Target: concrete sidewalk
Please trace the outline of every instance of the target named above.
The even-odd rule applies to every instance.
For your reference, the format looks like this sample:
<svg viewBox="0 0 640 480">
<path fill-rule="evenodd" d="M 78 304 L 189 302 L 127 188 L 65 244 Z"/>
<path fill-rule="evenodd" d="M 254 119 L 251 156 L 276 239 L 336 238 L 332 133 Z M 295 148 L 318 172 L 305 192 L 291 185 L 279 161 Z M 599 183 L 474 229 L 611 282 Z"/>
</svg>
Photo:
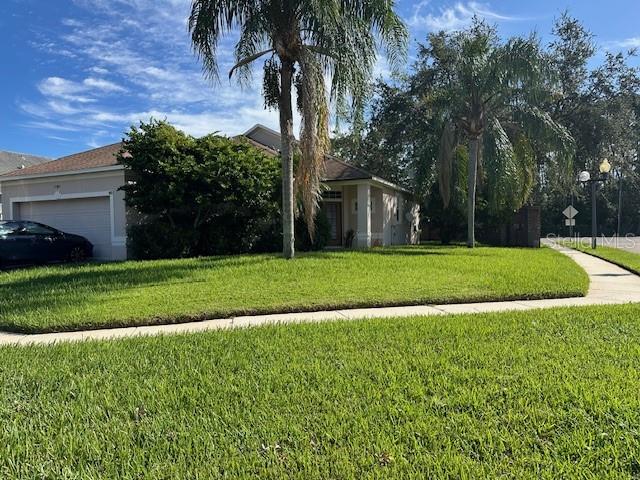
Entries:
<svg viewBox="0 0 640 480">
<path fill-rule="evenodd" d="M 357 309 L 238 317 L 226 319 L 216 319 L 199 322 L 169 325 L 149 326 L 31 335 L 0 332 L 0 345 L 8 345 L 49 344 L 58 342 L 113 339 L 138 336 L 195 332 L 279 323 L 316 322 L 335 320 L 353 320 L 367 318 L 379 318 L 510 311 L 517 310 L 527 310 L 566 306 L 581 306 L 640 302 L 640 277 L 598 258 L 546 241 L 547 245 L 569 256 L 588 273 L 590 281 L 588 296 L 575 298 L 478 303 Z"/>
</svg>

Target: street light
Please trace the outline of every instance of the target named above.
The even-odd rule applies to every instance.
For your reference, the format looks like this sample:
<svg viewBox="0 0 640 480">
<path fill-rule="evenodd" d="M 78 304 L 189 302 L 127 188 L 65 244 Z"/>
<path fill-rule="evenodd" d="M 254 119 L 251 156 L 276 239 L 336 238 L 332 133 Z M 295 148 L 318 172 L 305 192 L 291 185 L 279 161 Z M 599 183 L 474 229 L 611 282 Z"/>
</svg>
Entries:
<svg viewBox="0 0 640 480">
<path fill-rule="evenodd" d="M 609 159 L 604 159 L 599 166 L 599 175 L 592 179 L 590 172 L 586 171 L 579 172 L 578 180 L 585 185 L 590 183 L 591 187 L 592 220 L 592 249 L 596 249 L 597 245 L 597 231 L 596 200 L 597 184 L 606 182 L 607 179 L 612 167 L 608 160 Z"/>
</svg>

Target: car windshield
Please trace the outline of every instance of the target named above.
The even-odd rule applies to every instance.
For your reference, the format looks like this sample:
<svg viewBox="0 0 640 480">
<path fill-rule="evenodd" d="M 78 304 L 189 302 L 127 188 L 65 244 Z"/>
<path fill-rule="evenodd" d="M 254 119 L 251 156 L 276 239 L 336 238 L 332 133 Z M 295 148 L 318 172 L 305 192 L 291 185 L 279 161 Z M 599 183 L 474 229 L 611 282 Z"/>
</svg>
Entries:
<svg viewBox="0 0 640 480">
<path fill-rule="evenodd" d="M 0 222 L 0 235 L 5 235 L 10 234 L 15 232 L 21 228 L 21 225 L 17 222 Z"/>
</svg>

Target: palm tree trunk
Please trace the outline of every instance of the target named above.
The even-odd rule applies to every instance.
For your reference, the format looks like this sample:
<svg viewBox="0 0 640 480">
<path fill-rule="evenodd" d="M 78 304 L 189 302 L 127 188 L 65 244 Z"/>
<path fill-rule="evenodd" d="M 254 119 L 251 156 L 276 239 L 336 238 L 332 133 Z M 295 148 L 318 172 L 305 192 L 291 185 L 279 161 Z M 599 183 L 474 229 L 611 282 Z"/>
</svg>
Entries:
<svg viewBox="0 0 640 480">
<path fill-rule="evenodd" d="M 295 254 L 294 219 L 294 190 L 293 185 L 294 181 L 293 172 L 294 139 L 293 126 L 293 117 L 291 96 L 292 90 L 293 62 L 283 58 L 281 68 L 281 78 L 279 108 L 281 138 L 282 174 L 282 193 L 283 197 L 282 208 L 283 232 L 283 254 L 286 259 L 292 259 Z"/>
<path fill-rule="evenodd" d="M 475 202 L 476 196 L 477 174 L 479 139 L 475 137 L 470 140 L 468 168 L 468 234 L 467 245 L 470 249 L 475 247 Z"/>
</svg>

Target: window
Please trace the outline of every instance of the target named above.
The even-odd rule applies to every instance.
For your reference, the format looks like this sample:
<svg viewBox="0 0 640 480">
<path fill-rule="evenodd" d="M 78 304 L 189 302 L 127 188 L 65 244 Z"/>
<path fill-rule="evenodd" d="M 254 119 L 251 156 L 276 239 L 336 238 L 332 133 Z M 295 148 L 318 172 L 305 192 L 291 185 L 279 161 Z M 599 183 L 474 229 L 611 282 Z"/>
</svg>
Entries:
<svg viewBox="0 0 640 480">
<path fill-rule="evenodd" d="M 323 200 L 324 199 L 342 200 L 342 192 L 340 191 L 327 191 L 322 193 Z"/>
<path fill-rule="evenodd" d="M 35 235 L 51 235 L 55 233 L 54 230 L 39 224 L 35 223 L 25 223 L 23 226 L 23 231 L 28 234 Z"/>
<path fill-rule="evenodd" d="M 14 233 L 20 229 L 20 224 L 16 222 L 0 222 L 0 235 L 7 235 L 13 233 Z"/>
</svg>

